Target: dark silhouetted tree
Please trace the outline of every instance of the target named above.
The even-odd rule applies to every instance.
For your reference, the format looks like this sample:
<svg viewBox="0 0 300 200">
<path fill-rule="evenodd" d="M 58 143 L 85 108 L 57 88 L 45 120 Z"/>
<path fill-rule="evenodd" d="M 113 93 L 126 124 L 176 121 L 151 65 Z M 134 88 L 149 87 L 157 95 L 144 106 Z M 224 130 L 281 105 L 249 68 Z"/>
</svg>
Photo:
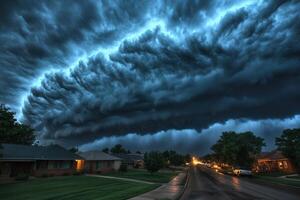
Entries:
<svg viewBox="0 0 300 200">
<path fill-rule="evenodd" d="M 191 162 L 192 158 L 190 154 L 186 154 L 184 157 L 184 161 L 187 163 Z"/>
<path fill-rule="evenodd" d="M 111 148 L 111 153 L 117 153 L 115 154 L 120 153 L 127 153 L 127 150 L 124 148 L 123 147 L 121 144 L 119 144 L 115 145 L 115 146 Z"/>
<path fill-rule="evenodd" d="M 279 150 L 286 156 L 289 158 L 296 168 L 298 172 L 299 170 L 300 172 L 300 129 L 287 129 L 283 131 L 282 135 L 278 138 L 276 138 L 276 145 L 277 145 Z"/>
<path fill-rule="evenodd" d="M 28 145 L 33 143 L 35 139 L 34 131 L 30 126 L 22 124 L 18 122 L 17 121 L 14 116 L 15 113 L 11 112 L 8 108 L 1 104 L 0 107 L 0 143 L 7 143 L 22 144 L 26 144 Z"/>
<path fill-rule="evenodd" d="M 184 156 L 180 154 L 179 154 L 175 151 L 170 151 L 169 154 L 170 165 L 179 166 L 184 164 Z"/>
<path fill-rule="evenodd" d="M 162 153 L 155 151 L 151 151 L 153 152 L 145 153 L 144 157 L 144 161 L 146 169 L 150 172 L 152 173 L 156 172 L 160 169 L 163 168 L 164 164 L 164 158 L 162 154 Z"/>
<path fill-rule="evenodd" d="M 261 151 L 262 148 L 265 144 L 264 139 L 256 136 L 251 132 L 238 133 L 232 132 L 224 132 L 220 138 L 215 145 L 213 145 L 211 149 L 214 151 L 214 156 L 216 160 L 224 162 L 229 164 L 242 166 L 251 167 L 256 157 Z"/>
<path fill-rule="evenodd" d="M 107 153 L 109 153 L 109 148 L 105 147 L 107 148 L 102 149 L 102 152 Z"/>
</svg>

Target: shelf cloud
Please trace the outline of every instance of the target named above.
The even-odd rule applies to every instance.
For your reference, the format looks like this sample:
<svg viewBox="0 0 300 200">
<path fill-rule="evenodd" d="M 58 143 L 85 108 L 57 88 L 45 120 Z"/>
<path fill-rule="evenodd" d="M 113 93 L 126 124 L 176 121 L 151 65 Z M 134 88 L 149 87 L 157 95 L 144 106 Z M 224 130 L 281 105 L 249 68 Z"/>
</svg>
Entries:
<svg viewBox="0 0 300 200">
<path fill-rule="evenodd" d="M 179 140 L 206 140 L 221 133 L 221 129 L 209 134 L 202 134 L 204 130 L 209 130 L 217 124 L 226 126 L 234 120 L 233 130 L 239 130 L 240 126 L 250 123 L 267 124 L 268 129 L 249 127 L 270 141 L 277 135 L 266 131 L 281 130 L 285 125 L 279 126 L 272 121 L 294 119 L 299 127 L 300 99 L 300 48 L 298 44 L 300 37 L 300 3 L 296 1 L 232 1 L 228 3 L 217 1 L 56 1 L 41 1 L 33 3 L 27 0 L 7 2 L 1 6 L 0 29 L 1 48 L 0 55 L 0 87 L 0 101 L 10 106 L 17 114 L 19 120 L 30 125 L 35 129 L 40 141 L 61 143 L 66 146 L 83 145 L 82 148 L 105 146 L 105 140 L 108 146 L 118 141 L 128 144 L 136 140 L 141 144 L 148 140 L 148 150 L 159 139 L 158 146 L 177 144 Z M 203 147 L 192 145 L 192 151 L 197 151 Z"/>
</svg>

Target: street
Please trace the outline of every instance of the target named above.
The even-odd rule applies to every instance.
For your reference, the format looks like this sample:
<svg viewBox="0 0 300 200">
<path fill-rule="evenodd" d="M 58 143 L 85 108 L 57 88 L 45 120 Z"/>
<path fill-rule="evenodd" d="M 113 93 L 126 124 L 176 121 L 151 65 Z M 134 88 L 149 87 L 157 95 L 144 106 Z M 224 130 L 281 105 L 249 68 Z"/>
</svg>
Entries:
<svg viewBox="0 0 300 200">
<path fill-rule="evenodd" d="M 257 184 L 245 177 L 238 177 L 226 175 L 216 172 L 211 169 L 204 167 L 192 167 L 190 170 L 190 177 L 185 191 L 180 200 L 215 200 L 220 199 L 225 200 L 229 199 L 246 200 L 260 199 L 273 200 L 279 199 L 277 200 L 296 200 L 300 199 L 299 194 L 293 194 L 286 191 L 276 189 L 269 186 L 264 186 L 260 184 Z"/>
</svg>

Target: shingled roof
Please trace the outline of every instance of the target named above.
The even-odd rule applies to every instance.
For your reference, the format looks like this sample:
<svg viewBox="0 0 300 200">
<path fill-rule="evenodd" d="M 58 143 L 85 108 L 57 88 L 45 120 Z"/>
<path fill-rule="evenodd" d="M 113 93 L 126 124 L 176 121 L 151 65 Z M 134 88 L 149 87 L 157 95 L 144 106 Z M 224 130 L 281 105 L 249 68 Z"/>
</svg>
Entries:
<svg viewBox="0 0 300 200">
<path fill-rule="evenodd" d="M 45 146 L 31 146 L 27 145 L 11 144 L 2 144 L 2 146 L 0 160 L 82 160 L 83 158 L 67 150 L 62 147 L 57 145 Z"/>
<path fill-rule="evenodd" d="M 77 153 L 86 160 L 101 160 L 105 161 L 110 160 L 122 160 L 121 158 L 113 156 L 109 154 L 105 153 L 101 151 L 86 151 L 88 152 L 83 152 Z"/>
<path fill-rule="evenodd" d="M 267 152 L 262 152 L 258 158 L 258 159 L 269 160 L 277 160 L 288 159 L 282 154 L 283 153 L 277 150 L 273 150 L 275 151 Z"/>
<path fill-rule="evenodd" d="M 118 154 L 112 154 L 115 156 L 123 159 L 124 160 L 131 161 L 140 160 L 144 160 L 143 154 L 129 154 L 122 153 Z"/>
</svg>

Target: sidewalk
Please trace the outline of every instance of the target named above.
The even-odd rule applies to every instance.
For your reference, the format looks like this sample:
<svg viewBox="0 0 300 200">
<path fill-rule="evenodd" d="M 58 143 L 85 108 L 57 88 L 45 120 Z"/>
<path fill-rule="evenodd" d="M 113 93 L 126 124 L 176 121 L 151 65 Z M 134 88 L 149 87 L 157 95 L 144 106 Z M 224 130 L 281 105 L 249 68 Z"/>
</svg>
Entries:
<svg viewBox="0 0 300 200">
<path fill-rule="evenodd" d="M 87 176 L 94 177 L 105 178 L 110 179 L 114 179 L 128 181 L 140 183 L 153 184 L 157 184 L 157 183 L 146 181 L 139 180 L 127 178 L 118 177 L 108 176 L 99 175 L 89 174 L 85 175 Z"/>
<path fill-rule="evenodd" d="M 164 199 L 173 200 L 177 199 L 182 192 L 184 188 L 184 185 L 181 185 L 186 176 L 186 172 L 182 172 L 174 178 L 168 183 L 164 184 L 156 189 L 138 196 L 130 199 L 131 200 L 157 200 Z"/>
</svg>

